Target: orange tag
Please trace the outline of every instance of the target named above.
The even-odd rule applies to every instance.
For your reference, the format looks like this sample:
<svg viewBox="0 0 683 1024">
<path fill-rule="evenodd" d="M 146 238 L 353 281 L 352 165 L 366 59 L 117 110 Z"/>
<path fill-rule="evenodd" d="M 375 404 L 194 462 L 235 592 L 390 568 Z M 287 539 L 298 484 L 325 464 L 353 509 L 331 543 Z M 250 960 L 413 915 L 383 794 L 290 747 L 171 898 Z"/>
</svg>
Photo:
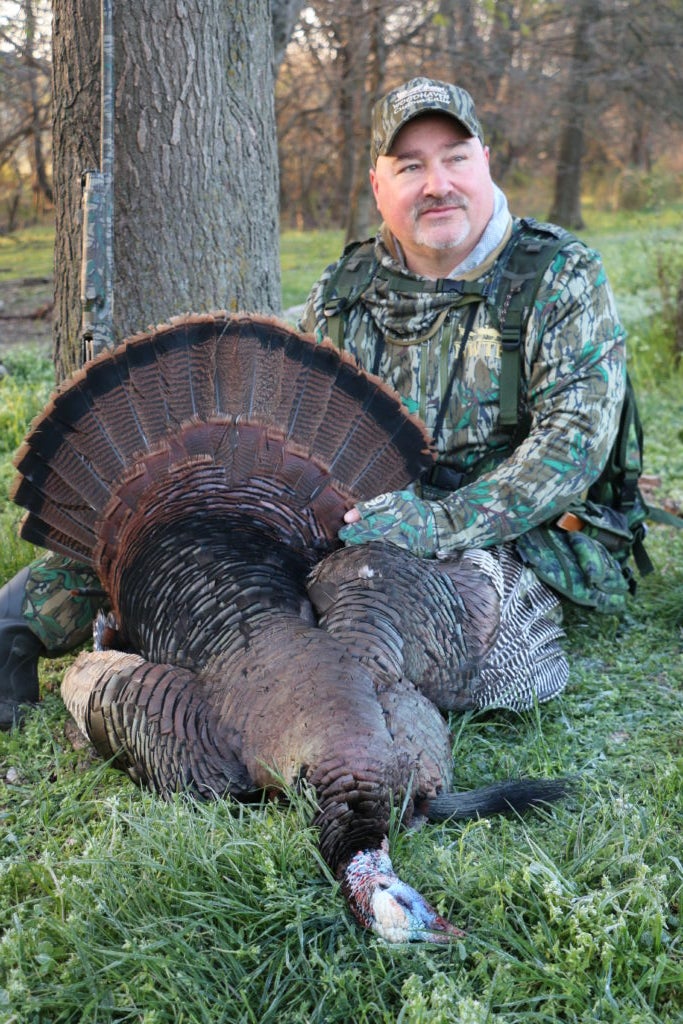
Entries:
<svg viewBox="0 0 683 1024">
<path fill-rule="evenodd" d="M 557 525 L 561 528 L 568 531 L 581 531 L 584 525 L 583 521 L 576 515 L 570 512 L 565 512 L 557 521 Z"/>
</svg>

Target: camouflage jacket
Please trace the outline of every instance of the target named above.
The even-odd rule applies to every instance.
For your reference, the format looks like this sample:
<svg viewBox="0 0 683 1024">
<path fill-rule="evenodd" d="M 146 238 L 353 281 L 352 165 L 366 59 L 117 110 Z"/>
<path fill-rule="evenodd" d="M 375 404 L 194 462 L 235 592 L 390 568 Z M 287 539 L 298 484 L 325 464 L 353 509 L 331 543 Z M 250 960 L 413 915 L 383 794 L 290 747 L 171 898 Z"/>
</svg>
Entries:
<svg viewBox="0 0 683 1024">
<path fill-rule="evenodd" d="M 509 542 L 537 525 L 555 520 L 598 478 L 616 435 L 625 386 L 625 333 L 618 320 L 614 299 L 599 254 L 573 238 L 562 248 L 543 276 L 527 326 L 521 361 L 521 419 L 527 426 L 526 436 L 513 442 L 498 426 L 501 337 L 489 307 L 480 301 L 458 366 L 458 355 L 468 308 L 457 295 L 420 290 L 420 278 L 408 272 L 392 254 L 390 241 L 381 230 L 373 244 L 377 263 L 406 280 L 406 291 L 391 290 L 385 281 L 374 278 L 348 313 L 342 346 L 366 369 L 378 374 L 398 392 L 407 408 L 421 417 L 433 434 L 452 368 L 458 367 L 439 434 L 435 439 L 439 462 L 470 477 L 460 488 L 439 497 L 439 535 L 444 551 Z M 338 264 L 329 266 L 310 292 L 299 326 L 321 338 L 327 334 L 323 290 Z M 504 244 L 467 277 L 484 283 L 491 278 Z"/>
</svg>

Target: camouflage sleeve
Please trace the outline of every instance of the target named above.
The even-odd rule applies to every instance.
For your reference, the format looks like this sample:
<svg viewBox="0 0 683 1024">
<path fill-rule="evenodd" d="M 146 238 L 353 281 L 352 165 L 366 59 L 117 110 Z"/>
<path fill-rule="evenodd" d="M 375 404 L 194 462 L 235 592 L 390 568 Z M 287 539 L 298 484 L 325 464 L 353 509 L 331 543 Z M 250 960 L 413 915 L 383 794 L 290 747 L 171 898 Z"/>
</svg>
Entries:
<svg viewBox="0 0 683 1024">
<path fill-rule="evenodd" d="M 314 334 L 319 342 L 326 336 L 327 328 L 327 320 L 322 309 L 324 305 L 323 298 L 324 287 L 338 265 L 334 263 L 327 267 L 312 287 L 301 315 L 297 323 L 297 328 L 301 331 Z"/>
<path fill-rule="evenodd" d="M 559 254 L 543 279 L 527 329 L 524 358 L 525 400 L 531 419 L 530 433 L 508 458 L 470 484 L 439 501 L 436 513 L 439 538 L 443 551 L 503 543 L 560 514 L 597 479 L 605 463 L 617 431 L 625 387 L 625 334 L 619 322 L 612 293 L 599 254 L 575 243 Z"/>
</svg>

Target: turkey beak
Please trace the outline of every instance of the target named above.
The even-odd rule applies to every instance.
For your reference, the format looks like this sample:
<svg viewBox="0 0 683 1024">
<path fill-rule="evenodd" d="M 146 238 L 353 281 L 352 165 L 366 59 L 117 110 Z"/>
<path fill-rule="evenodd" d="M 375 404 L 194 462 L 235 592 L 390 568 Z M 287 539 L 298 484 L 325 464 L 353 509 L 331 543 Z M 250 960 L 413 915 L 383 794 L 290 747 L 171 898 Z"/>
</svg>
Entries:
<svg viewBox="0 0 683 1024">
<path fill-rule="evenodd" d="M 458 928 L 445 918 L 435 912 L 428 929 L 421 940 L 439 944 L 446 944 L 455 940 L 465 937 L 466 933 Z"/>
<path fill-rule="evenodd" d="M 419 893 L 414 893 L 418 898 L 407 913 L 410 924 L 410 930 L 409 941 L 418 942 L 428 942 L 438 944 L 446 944 L 465 936 L 465 932 L 455 926 L 447 919 L 437 913 L 434 909 Z"/>
<path fill-rule="evenodd" d="M 385 887 L 380 885 L 374 895 L 373 902 L 374 920 L 372 926 L 375 931 L 388 941 L 395 942 L 406 941 L 445 944 L 459 938 L 464 937 L 465 933 L 435 911 L 422 895 L 396 876 L 391 884 Z"/>
</svg>

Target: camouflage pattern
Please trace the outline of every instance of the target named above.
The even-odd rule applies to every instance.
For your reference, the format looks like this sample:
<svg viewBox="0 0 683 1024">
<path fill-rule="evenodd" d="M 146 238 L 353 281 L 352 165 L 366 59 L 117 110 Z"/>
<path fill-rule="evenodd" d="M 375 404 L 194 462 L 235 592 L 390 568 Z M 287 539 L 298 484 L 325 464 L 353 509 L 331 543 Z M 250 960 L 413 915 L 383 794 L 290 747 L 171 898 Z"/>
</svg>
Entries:
<svg viewBox="0 0 683 1024">
<path fill-rule="evenodd" d="M 598 478 L 616 435 L 626 379 L 624 334 L 599 254 L 572 239 L 557 255 L 543 277 L 527 327 L 522 356 L 522 411 L 531 424 L 527 435 L 513 451 L 509 437 L 498 426 L 502 340 L 491 310 L 480 302 L 437 443 L 439 462 L 470 477 L 470 482 L 432 503 L 441 552 L 506 543 L 542 524 L 554 520 Z M 419 279 L 404 269 L 392 255 L 380 231 L 374 245 L 377 263 L 406 280 L 406 292 L 375 277 L 349 312 L 343 346 L 365 369 L 373 369 L 378 345 L 385 338 L 377 372 L 400 394 L 408 410 L 418 414 L 433 431 L 451 369 L 456 359 L 467 308 L 454 293 L 419 292 Z M 330 266 L 312 289 L 299 325 L 322 339 L 328 331 L 322 289 L 337 265 Z M 482 273 L 469 275 L 483 285 L 491 282 L 496 261 Z"/>
<path fill-rule="evenodd" d="M 93 570 L 61 555 L 47 553 L 31 563 L 25 587 L 24 603 L 22 613 L 32 631 L 44 645 L 48 656 L 55 656 L 76 648 L 92 634 L 92 623 L 99 609 L 106 607 L 106 599 L 97 576 Z"/>
<path fill-rule="evenodd" d="M 398 491 L 363 502 L 359 502 L 356 507 L 363 517 L 361 521 L 343 527 L 339 532 L 339 537 L 345 544 L 364 543 L 381 540 L 391 542 L 410 551 L 420 557 L 433 557 L 440 547 L 433 504 L 422 500 L 410 491 Z"/>
<path fill-rule="evenodd" d="M 450 83 L 418 77 L 391 91 L 373 106 L 371 126 L 371 159 L 374 167 L 378 157 L 388 153 L 398 132 L 409 121 L 423 113 L 444 113 L 456 119 L 470 135 L 479 138 L 483 145 L 484 139 L 483 132 L 477 116 L 473 99 L 467 91 Z"/>
<path fill-rule="evenodd" d="M 598 612 L 618 614 L 623 612 L 630 587 L 619 563 L 601 543 L 587 535 L 584 531 L 564 531 L 540 526 L 518 538 L 516 544 L 517 551 L 525 562 L 532 567 L 536 575 L 554 589 L 576 603 L 596 608 Z"/>
<path fill-rule="evenodd" d="M 111 281 L 108 276 L 108 250 L 107 227 L 111 186 L 101 172 L 92 170 L 84 173 L 82 201 L 83 219 L 83 240 L 80 282 L 80 295 L 82 314 L 81 362 L 87 362 L 106 348 L 113 348 L 113 331 L 111 301 Z"/>
</svg>

